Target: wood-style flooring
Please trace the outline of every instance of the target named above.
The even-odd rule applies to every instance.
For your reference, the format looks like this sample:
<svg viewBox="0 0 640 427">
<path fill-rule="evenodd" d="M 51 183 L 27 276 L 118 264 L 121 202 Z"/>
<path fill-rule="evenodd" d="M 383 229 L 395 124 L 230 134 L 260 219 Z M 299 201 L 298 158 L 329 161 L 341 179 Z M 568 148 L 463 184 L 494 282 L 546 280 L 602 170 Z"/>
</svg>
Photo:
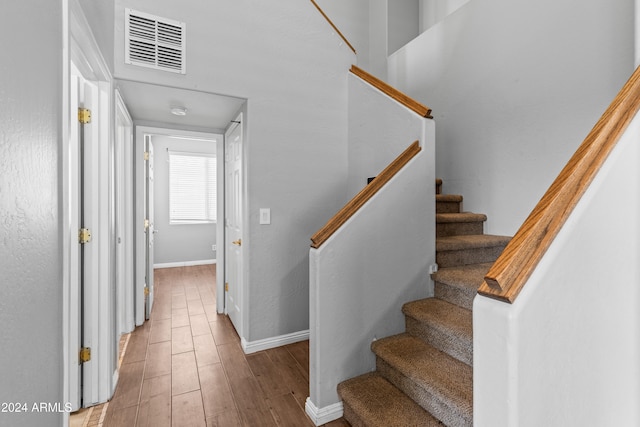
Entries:
<svg viewBox="0 0 640 427">
<path fill-rule="evenodd" d="M 155 303 L 149 320 L 130 334 L 121 367 L 117 388 L 113 398 L 108 404 L 102 425 L 106 427 L 118 427 L 147 426 L 151 427 L 174 426 L 196 427 L 201 426 L 313 426 L 304 409 L 309 387 L 309 349 L 307 341 L 245 355 L 240 345 L 239 337 L 227 316 L 217 314 L 215 307 L 215 265 L 155 269 Z M 347 422 L 341 419 L 327 425 L 332 427 L 349 426 Z"/>
</svg>

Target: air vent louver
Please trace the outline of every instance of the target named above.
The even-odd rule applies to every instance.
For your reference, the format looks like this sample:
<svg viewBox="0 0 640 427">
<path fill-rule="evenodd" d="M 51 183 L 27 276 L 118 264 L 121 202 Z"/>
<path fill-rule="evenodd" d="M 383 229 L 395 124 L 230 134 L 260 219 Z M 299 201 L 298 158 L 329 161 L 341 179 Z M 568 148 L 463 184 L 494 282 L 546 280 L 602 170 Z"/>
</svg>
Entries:
<svg viewBox="0 0 640 427">
<path fill-rule="evenodd" d="M 186 73 L 186 24 L 168 19 L 129 9 L 125 9 L 125 63 L 135 65 L 184 74 Z"/>
</svg>

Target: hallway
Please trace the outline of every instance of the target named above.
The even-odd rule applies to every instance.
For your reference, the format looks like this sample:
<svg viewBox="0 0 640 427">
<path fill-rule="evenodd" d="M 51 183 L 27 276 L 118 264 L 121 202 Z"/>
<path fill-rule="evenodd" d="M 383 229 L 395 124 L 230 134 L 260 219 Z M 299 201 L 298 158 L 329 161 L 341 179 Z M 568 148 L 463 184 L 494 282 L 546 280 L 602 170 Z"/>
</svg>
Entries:
<svg viewBox="0 0 640 427">
<path fill-rule="evenodd" d="M 155 301 L 151 319 L 132 333 L 127 342 L 118 385 L 113 398 L 108 404 L 102 425 L 106 427 L 160 426 L 314 426 L 303 410 L 308 395 L 309 349 L 307 341 L 246 355 L 242 351 L 239 338 L 227 316 L 215 314 L 215 265 L 198 266 L 155 270 Z M 346 422 L 339 420 L 329 424 L 334 427 L 347 426 Z"/>
</svg>

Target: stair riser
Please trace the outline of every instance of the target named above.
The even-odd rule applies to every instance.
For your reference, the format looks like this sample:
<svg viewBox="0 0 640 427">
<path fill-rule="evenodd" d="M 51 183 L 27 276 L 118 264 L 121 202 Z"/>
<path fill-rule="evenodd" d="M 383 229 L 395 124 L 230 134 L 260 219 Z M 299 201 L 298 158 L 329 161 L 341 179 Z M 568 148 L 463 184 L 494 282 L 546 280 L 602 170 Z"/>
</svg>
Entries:
<svg viewBox="0 0 640 427">
<path fill-rule="evenodd" d="M 483 229 L 484 222 L 477 222 L 451 223 L 440 223 L 436 224 L 436 237 L 443 237 L 461 235 L 474 235 L 483 234 L 484 230 Z"/>
<path fill-rule="evenodd" d="M 464 413 L 457 408 L 449 406 L 434 390 L 429 390 L 421 386 L 404 375 L 381 358 L 376 356 L 376 368 L 377 372 L 402 391 L 419 405 L 441 421 L 446 425 L 452 427 L 471 427 L 473 424 L 472 419 L 466 417 Z"/>
<path fill-rule="evenodd" d="M 460 213 L 461 211 L 461 203 L 459 202 L 453 202 L 437 201 L 436 204 L 436 213 Z"/>
<path fill-rule="evenodd" d="M 502 252 L 505 246 L 501 244 L 501 246 L 465 249 L 448 251 L 440 251 L 436 252 L 436 261 L 439 267 L 443 268 L 460 266 L 472 264 L 494 262 Z"/>
<path fill-rule="evenodd" d="M 459 306 L 472 311 L 473 304 L 473 300 L 478 292 L 454 287 L 447 284 L 435 281 L 435 297 Z"/>
<path fill-rule="evenodd" d="M 472 341 L 468 341 L 446 331 L 441 331 L 433 327 L 429 323 L 422 322 L 409 316 L 405 316 L 406 332 L 413 336 L 422 340 L 445 353 L 466 364 L 472 367 L 473 359 L 473 346 Z"/>
<path fill-rule="evenodd" d="M 343 401 L 343 416 L 349 423 L 353 427 L 367 427 L 367 423 L 362 420 L 358 415 L 350 406 L 346 401 Z"/>
</svg>

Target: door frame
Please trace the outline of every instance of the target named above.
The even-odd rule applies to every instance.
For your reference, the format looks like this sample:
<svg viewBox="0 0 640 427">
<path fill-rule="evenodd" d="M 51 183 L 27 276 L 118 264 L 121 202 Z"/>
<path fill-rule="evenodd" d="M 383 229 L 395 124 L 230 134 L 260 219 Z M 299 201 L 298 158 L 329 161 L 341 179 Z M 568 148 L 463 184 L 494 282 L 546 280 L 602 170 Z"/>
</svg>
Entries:
<svg viewBox="0 0 640 427">
<path fill-rule="evenodd" d="M 246 231 L 249 223 L 248 218 L 246 195 L 247 195 L 246 152 L 245 148 L 246 134 L 245 114 L 241 111 L 236 115 L 234 119 L 225 130 L 224 153 L 225 164 L 224 179 L 224 198 L 226 202 L 227 197 L 226 160 L 229 154 L 227 151 L 227 135 L 239 127 L 241 138 L 240 156 L 241 168 L 241 176 L 242 182 L 239 190 L 238 201 L 240 205 L 242 228 L 242 244 L 239 248 L 242 262 L 240 266 L 240 271 L 241 279 L 239 284 L 237 296 L 240 310 L 239 325 L 234 325 L 244 347 L 246 339 L 245 331 L 248 324 L 248 318 L 247 307 L 249 307 L 249 295 L 247 291 L 248 275 L 247 263 L 246 262 L 250 240 L 249 235 Z M 227 221 L 226 211 L 224 211 L 224 248 L 225 252 L 224 267 L 223 275 L 218 274 L 218 278 L 222 278 L 225 280 L 219 280 L 220 284 L 227 282 L 228 263 L 230 254 L 228 252 L 228 239 L 226 227 Z M 225 289 L 224 293 L 219 293 L 219 295 L 224 295 L 223 301 L 225 305 L 223 309 L 225 314 L 228 314 L 227 299 L 227 293 Z"/>
<path fill-rule="evenodd" d="M 135 205 L 135 297 L 135 321 L 138 326 L 143 324 L 145 319 L 144 296 L 145 261 L 144 207 L 144 198 L 140 196 L 144 194 L 144 135 L 157 135 L 195 139 L 216 140 L 216 157 L 218 178 L 217 183 L 217 195 L 218 220 L 216 224 L 216 239 L 218 248 L 216 263 L 216 301 L 218 314 L 223 312 L 224 298 L 218 297 L 224 294 L 224 280 L 219 279 L 224 277 L 224 250 L 220 250 L 220 242 L 224 242 L 224 154 L 224 139 L 221 133 L 211 132 L 189 131 L 169 128 L 146 126 L 135 126 L 134 157 L 134 169 L 135 189 L 134 193 Z"/>
<path fill-rule="evenodd" d="M 113 220 L 114 216 L 113 169 L 113 80 L 78 0 L 63 0 L 63 21 L 62 88 L 63 92 L 62 155 L 61 185 L 66 191 L 62 191 L 62 204 L 63 310 L 62 328 L 63 362 L 63 394 L 65 402 L 70 402 L 73 410 L 78 409 L 81 403 L 86 406 L 106 401 L 112 396 L 118 379 L 117 360 L 117 332 L 115 328 L 115 300 L 113 296 L 115 289 L 114 253 L 115 248 Z M 92 347 L 91 360 L 80 367 L 79 362 L 80 337 L 79 324 L 81 305 L 79 288 L 78 239 L 78 208 L 77 167 L 78 145 L 70 140 L 74 133 L 71 126 L 78 126 L 77 111 L 70 111 L 78 101 L 72 102 L 71 76 L 74 68 L 82 78 L 97 86 L 97 97 L 95 101 L 91 132 L 95 137 L 95 145 L 91 154 L 91 163 L 86 166 L 90 172 L 89 182 L 84 183 L 96 192 L 89 202 L 91 212 L 92 243 L 95 260 L 89 268 L 89 282 L 91 288 L 85 301 L 85 312 L 93 315 L 86 315 L 84 321 L 85 337 L 89 340 L 86 344 Z M 80 371 L 84 372 L 86 383 L 81 391 L 79 384 Z M 68 416 L 64 415 L 64 422 L 68 422 Z"/>
<path fill-rule="evenodd" d="M 135 329 L 134 264 L 133 205 L 134 201 L 133 194 L 134 185 L 133 174 L 133 121 L 129 113 L 119 90 L 115 89 L 115 155 L 116 163 L 115 168 L 116 202 L 116 267 L 116 275 L 117 321 L 119 334 L 129 333 Z"/>
</svg>

